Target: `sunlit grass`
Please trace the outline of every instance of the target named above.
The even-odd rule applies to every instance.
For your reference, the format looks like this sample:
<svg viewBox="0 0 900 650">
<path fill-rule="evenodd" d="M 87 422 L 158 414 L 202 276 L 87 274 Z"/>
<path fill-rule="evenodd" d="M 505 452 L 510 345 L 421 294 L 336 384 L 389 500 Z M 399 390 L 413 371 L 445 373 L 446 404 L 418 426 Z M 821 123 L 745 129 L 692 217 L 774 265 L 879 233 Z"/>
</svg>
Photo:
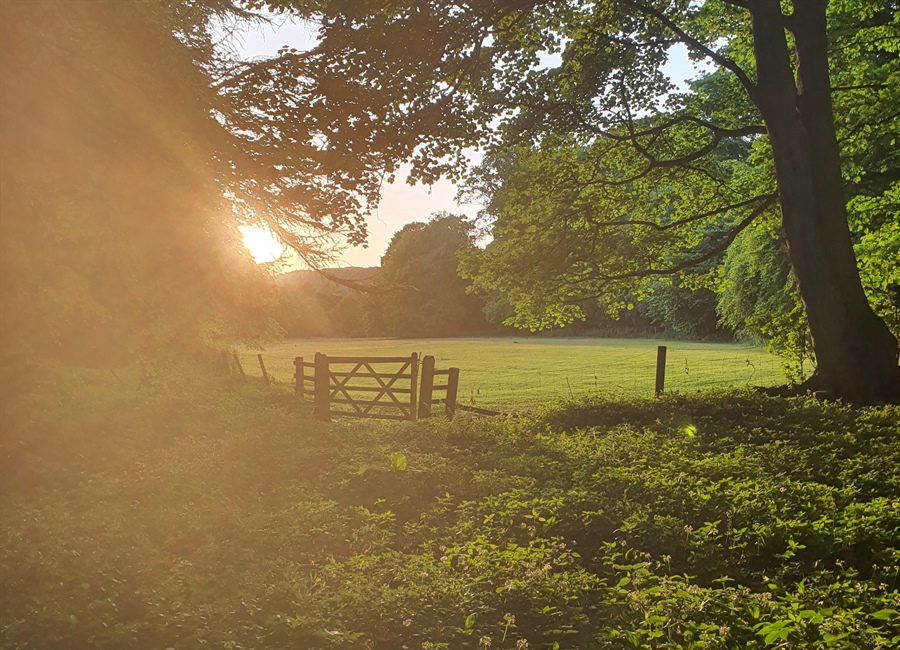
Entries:
<svg viewBox="0 0 900 650">
<path fill-rule="evenodd" d="M 267 346 L 262 354 L 268 371 L 277 381 L 290 382 L 294 373 L 293 360 L 298 355 L 311 362 L 316 352 L 343 356 L 429 354 L 435 356 L 437 368 L 460 367 L 459 403 L 501 407 L 527 407 L 549 400 L 601 392 L 649 396 L 654 392 L 657 345 L 668 346 L 666 388 L 673 391 L 689 391 L 720 386 L 775 385 L 784 382 L 779 359 L 759 348 L 730 344 L 716 344 L 669 341 L 619 339 L 511 338 L 411 339 L 297 339 Z M 241 355 L 247 374 L 260 375 L 255 353 Z"/>
</svg>

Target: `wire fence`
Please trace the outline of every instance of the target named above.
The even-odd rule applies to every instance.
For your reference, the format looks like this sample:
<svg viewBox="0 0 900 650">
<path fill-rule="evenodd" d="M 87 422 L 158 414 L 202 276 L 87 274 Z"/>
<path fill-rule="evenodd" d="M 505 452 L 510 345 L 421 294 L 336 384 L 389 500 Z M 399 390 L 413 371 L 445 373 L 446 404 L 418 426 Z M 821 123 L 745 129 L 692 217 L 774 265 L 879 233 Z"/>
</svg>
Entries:
<svg viewBox="0 0 900 650">
<path fill-rule="evenodd" d="M 567 367 L 507 368 L 491 377 L 480 376 L 461 369 L 460 388 L 460 401 L 481 406 L 520 406 L 560 398 L 575 398 L 587 395 L 612 393 L 639 396 L 654 395 L 656 383 L 657 353 L 654 349 L 592 365 L 585 363 L 573 363 Z M 785 383 L 780 362 L 775 356 L 760 354 L 757 349 L 737 350 L 724 350 L 714 354 L 707 350 L 668 348 L 664 391 L 681 393 L 720 387 L 769 386 Z"/>
<path fill-rule="evenodd" d="M 657 354 L 656 342 L 638 342 L 629 347 L 600 348 L 589 345 L 568 345 L 550 349 L 535 344 L 503 348 L 485 345 L 480 351 L 476 340 L 468 350 L 452 348 L 441 351 L 442 340 L 431 345 L 439 367 L 460 367 L 458 404 L 491 408 L 528 408 L 550 400 L 611 393 L 638 396 L 653 396 L 655 389 Z M 668 344 L 665 381 L 665 391 L 682 393 L 718 387 L 769 386 L 785 383 L 779 359 L 757 348 L 731 345 L 709 345 L 673 342 Z M 261 353 L 270 382 L 289 386 L 293 381 L 293 355 L 312 358 L 319 348 L 325 347 L 329 354 L 340 353 L 340 346 L 308 341 L 299 346 Z M 263 376 L 257 352 L 246 352 L 236 355 L 247 378 L 261 380 Z M 416 341 L 423 354 L 431 354 L 427 341 Z M 385 352 L 374 345 L 373 354 Z"/>
<path fill-rule="evenodd" d="M 357 340 L 320 339 L 290 341 L 274 345 L 265 351 L 248 350 L 223 352 L 207 359 L 237 380 L 250 384 L 294 387 L 294 357 L 313 359 L 317 351 L 338 355 L 408 355 L 413 351 L 434 356 L 439 368 L 460 367 L 457 401 L 458 405 L 499 410 L 526 410 L 556 399 L 573 399 L 591 395 L 653 396 L 655 390 L 658 341 L 461 339 L 411 340 Z M 720 387 L 772 386 L 786 383 L 780 359 L 758 348 L 724 344 L 665 342 L 667 346 L 665 391 L 684 393 Z M 113 369 L 73 369 L 72 378 L 83 384 L 131 390 L 170 384 L 190 386 L 193 381 L 203 381 L 172 368 L 137 365 Z"/>
</svg>

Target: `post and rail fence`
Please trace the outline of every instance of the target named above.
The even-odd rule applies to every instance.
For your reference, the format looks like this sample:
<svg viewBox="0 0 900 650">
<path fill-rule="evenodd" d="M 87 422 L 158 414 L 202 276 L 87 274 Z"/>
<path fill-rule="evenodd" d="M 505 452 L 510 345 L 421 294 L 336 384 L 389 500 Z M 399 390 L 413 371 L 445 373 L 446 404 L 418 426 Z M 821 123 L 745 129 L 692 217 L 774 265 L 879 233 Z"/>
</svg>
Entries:
<svg viewBox="0 0 900 650">
<path fill-rule="evenodd" d="M 458 392 L 459 374 L 459 368 L 452 367 L 444 370 L 435 370 L 435 360 L 433 356 L 428 355 L 423 358 L 419 407 L 419 418 L 429 418 L 432 413 L 432 405 L 439 404 L 445 404 L 445 414 L 451 419 L 455 413 Z M 446 376 L 446 383 L 440 384 L 435 384 L 435 378 L 442 378 Z M 434 394 L 443 392 L 444 397 L 438 397 Z"/>
<path fill-rule="evenodd" d="M 506 415 L 500 412 L 457 403 L 460 368 L 436 369 L 435 356 L 427 355 L 420 359 L 416 352 L 407 357 L 342 357 L 317 353 L 312 363 L 299 356 L 294 359 L 294 390 L 299 398 L 313 403 L 316 417 L 325 420 L 340 416 L 413 421 L 430 417 L 434 405 L 444 404 L 446 416 L 452 418 L 457 409 L 483 415 Z M 667 348 L 659 345 L 657 353 L 655 394 L 659 396 L 664 392 Z M 261 354 L 257 358 L 266 386 L 271 382 Z M 233 358 L 241 378 L 246 382 L 246 376 L 236 353 Z M 226 367 L 230 366 L 228 355 L 222 351 L 222 357 Z"/>
</svg>

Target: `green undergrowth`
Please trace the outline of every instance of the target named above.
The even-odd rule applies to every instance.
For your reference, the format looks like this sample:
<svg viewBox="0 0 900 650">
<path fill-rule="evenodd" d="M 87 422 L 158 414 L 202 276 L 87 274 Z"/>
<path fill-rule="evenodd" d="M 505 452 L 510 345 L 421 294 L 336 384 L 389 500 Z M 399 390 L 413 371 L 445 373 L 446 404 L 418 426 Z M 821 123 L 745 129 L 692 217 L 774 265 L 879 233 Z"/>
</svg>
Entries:
<svg viewBox="0 0 900 650">
<path fill-rule="evenodd" d="M 529 419 L 444 419 L 407 423 L 350 420 L 319 424 L 287 390 L 195 378 L 139 391 L 60 380 L 4 406 L 0 478 L 3 648 L 519 648 L 888 648 L 900 643 L 898 572 L 900 561 L 900 413 L 895 407 L 854 409 L 840 405 L 731 392 L 651 399 L 586 400 L 548 406 Z"/>
</svg>

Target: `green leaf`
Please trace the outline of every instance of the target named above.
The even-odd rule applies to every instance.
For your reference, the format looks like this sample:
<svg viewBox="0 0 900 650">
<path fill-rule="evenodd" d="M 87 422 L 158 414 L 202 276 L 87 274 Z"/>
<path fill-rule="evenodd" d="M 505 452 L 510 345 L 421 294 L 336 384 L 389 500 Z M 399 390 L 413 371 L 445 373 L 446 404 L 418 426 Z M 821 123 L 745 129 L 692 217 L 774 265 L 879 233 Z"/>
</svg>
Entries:
<svg viewBox="0 0 900 650">
<path fill-rule="evenodd" d="M 778 639 L 786 640 L 789 632 L 789 630 L 778 630 L 772 632 L 765 637 L 764 642 L 769 645 Z"/>
<path fill-rule="evenodd" d="M 397 471 L 405 471 L 407 468 L 407 459 L 404 454 L 395 452 L 395 453 L 390 454 L 390 460 L 392 468 Z"/>
<path fill-rule="evenodd" d="M 823 633 L 823 640 L 827 643 L 832 643 L 839 640 L 849 636 L 849 633 L 832 634 L 830 633 Z"/>
</svg>

